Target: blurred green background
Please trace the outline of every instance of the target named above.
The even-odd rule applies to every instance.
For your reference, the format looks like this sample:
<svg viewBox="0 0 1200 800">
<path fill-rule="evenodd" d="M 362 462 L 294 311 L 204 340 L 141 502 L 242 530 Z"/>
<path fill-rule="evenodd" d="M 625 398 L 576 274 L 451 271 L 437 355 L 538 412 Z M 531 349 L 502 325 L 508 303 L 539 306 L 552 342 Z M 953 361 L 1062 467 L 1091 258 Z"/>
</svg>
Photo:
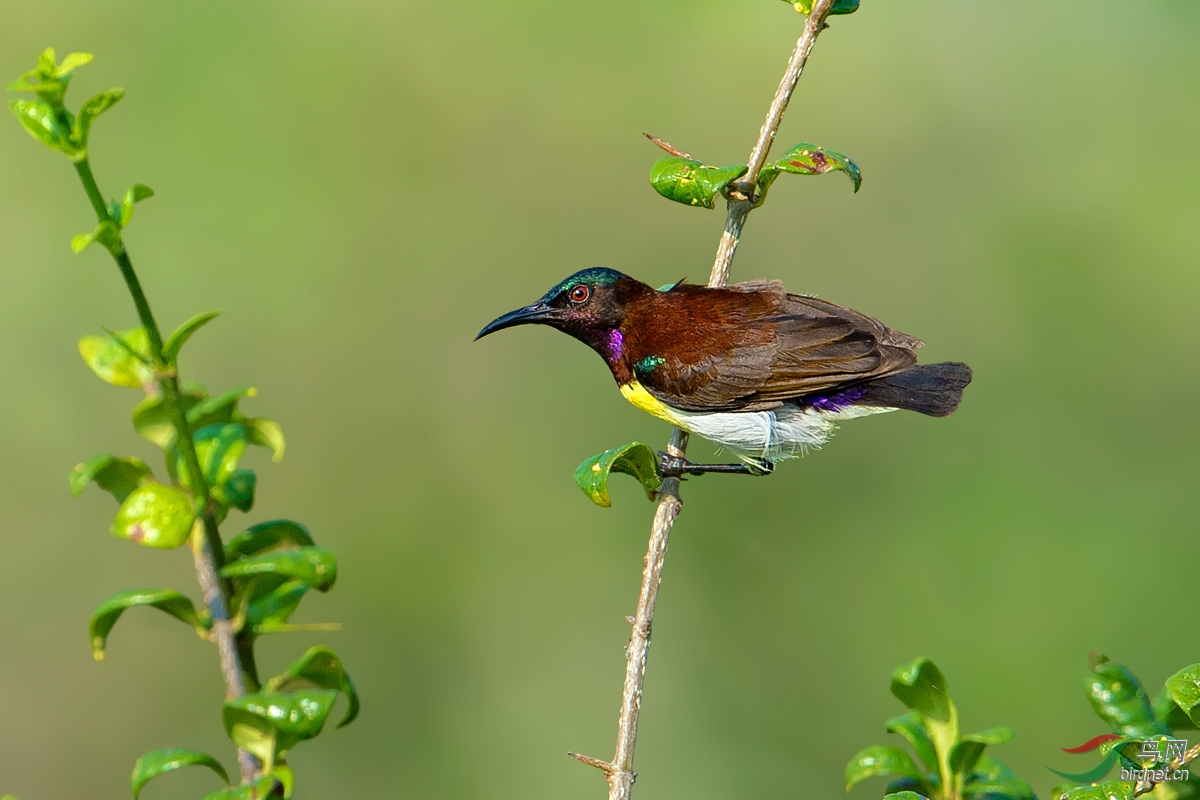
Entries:
<svg viewBox="0 0 1200 800">
<path fill-rule="evenodd" d="M 723 214 L 667 203 L 648 187 L 652 132 L 715 164 L 744 160 L 803 19 L 779 1 L 554 2 L 89 2 L 7 3 L 0 35 L 0 76 L 16 78 L 46 45 L 98 54 L 72 85 L 73 104 L 112 84 L 129 91 L 93 134 L 94 169 L 108 195 L 140 180 L 157 189 L 129 230 L 130 248 L 164 328 L 210 307 L 229 310 L 185 352 L 184 373 L 216 390 L 251 383 L 261 391 L 245 408 L 283 422 L 290 450 L 279 467 L 257 452 L 258 507 L 225 527 L 283 516 L 301 520 L 342 559 L 339 586 L 305 601 L 298 620 L 343 620 L 345 632 L 269 638 L 259 656 L 268 673 L 319 640 L 337 647 L 366 703 L 360 721 L 293 752 L 302 798 L 602 798 L 602 777 L 564 753 L 611 754 L 628 631 L 652 509 L 631 479 L 615 479 L 613 510 L 593 507 L 570 479 L 585 456 L 636 439 L 662 446 L 669 429 L 623 402 L 601 362 L 578 343 L 544 329 L 522 329 L 472 344 L 479 327 L 581 267 L 606 264 L 656 284 L 707 277 Z M 1102 732 L 1079 688 L 1089 649 L 1129 664 L 1151 686 L 1200 657 L 1194 622 L 1200 324 L 1196 321 L 1200 4 L 1184 2 L 869 2 L 822 37 L 781 132 L 781 146 L 807 139 L 854 155 L 866 173 L 857 197 L 843 175 L 782 179 L 749 226 L 733 275 L 771 278 L 870 313 L 929 342 L 923 360 L 965 359 L 977 374 L 959 414 L 941 421 L 900 413 L 849 423 L 827 447 L 763 480 L 709 477 L 687 483 L 656 623 L 637 758 L 639 797 L 840 797 L 843 765 L 859 747 L 887 740 L 882 721 L 901 709 L 886 689 L 893 666 L 927 654 L 945 670 L 968 730 L 1009 723 L 1018 738 L 994 751 L 1045 795 L 1059 769 L 1090 767 L 1057 750 Z M 35 144 L 8 115 L 0 126 L 0 404 L 0 788 L 22 798 L 124 797 L 135 757 L 164 745 L 207 748 L 233 764 L 219 724 L 220 684 L 213 650 L 164 614 L 131 612 L 114 631 L 107 663 L 91 662 L 84 627 L 92 607 L 111 592 L 150 585 L 195 591 L 188 553 L 148 551 L 107 535 L 113 501 L 95 489 L 72 501 L 66 472 L 98 451 L 157 456 L 127 422 L 136 393 L 101 385 L 75 354 L 78 336 L 137 323 L 114 267 L 100 249 L 72 257 L 68 238 L 91 227 L 90 211 L 66 159 Z M 199 770 L 150 785 L 147 800 L 200 797 L 216 784 Z M 851 796 L 878 797 L 878 781 Z"/>
</svg>

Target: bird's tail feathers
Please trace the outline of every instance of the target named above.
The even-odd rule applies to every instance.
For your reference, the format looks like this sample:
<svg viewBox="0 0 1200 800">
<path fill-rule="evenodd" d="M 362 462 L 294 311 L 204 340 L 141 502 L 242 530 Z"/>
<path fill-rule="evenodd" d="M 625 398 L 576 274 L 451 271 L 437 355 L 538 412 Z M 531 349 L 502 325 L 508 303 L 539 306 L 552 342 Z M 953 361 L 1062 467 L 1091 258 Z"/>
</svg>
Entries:
<svg viewBox="0 0 1200 800">
<path fill-rule="evenodd" d="M 972 380 L 972 371 L 966 364 L 955 362 L 946 362 L 935 364 L 914 366 L 899 372 L 865 383 L 866 392 L 858 402 L 862 405 L 890 407 L 914 411 L 934 417 L 944 417 L 954 412 L 960 403 L 963 390 Z"/>
</svg>

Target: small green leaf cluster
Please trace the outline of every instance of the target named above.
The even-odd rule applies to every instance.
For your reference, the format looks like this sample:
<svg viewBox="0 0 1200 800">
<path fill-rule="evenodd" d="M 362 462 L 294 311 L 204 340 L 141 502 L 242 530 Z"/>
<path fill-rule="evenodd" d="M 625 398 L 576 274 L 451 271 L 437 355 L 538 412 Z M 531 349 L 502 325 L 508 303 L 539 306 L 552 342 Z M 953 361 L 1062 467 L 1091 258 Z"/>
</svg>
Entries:
<svg viewBox="0 0 1200 800">
<path fill-rule="evenodd" d="M 888 785 L 885 796 L 894 800 L 915 800 L 920 797 L 936 800 L 970 800 L 974 798 L 1003 800 L 1034 800 L 1034 794 L 1028 784 L 996 759 L 985 753 L 987 745 L 1009 742 L 1013 734 L 1010 728 L 998 727 L 974 734 L 960 735 L 957 710 L 948 693 L 946 682 L 939 668 L 930 659 L 920 658 L 910 664 L 897 668 L 892 675 L 891 691 L 910 711 L 887 721 L 887 730 L 904 738 L 917 756 L 916 761 L 903 749 L 889 744 L 864 748 L 851 759 L 844 772 L 847 790 L 862 781 L 875 776 L 892 776 L 896 778 Z"/>
<path fill-rule="evenodd" d="M 142 459 L 101 454 L 76 466 L 70 476 L 70 489 L 77 496 L 92 482 L 115 497 L 120 506 L 110 529 L 113 535 L 150 547 L 172 549 L 187 541 L 199 515 L 210 506 L 217 520 L 222 521 L 233 507 L 246 513 L 253 505 L 257 479 L 254 472 L 240 467 L 240 460 L 249 444 L 269 448 L 277 462 L 284 455 L 285 443 L 280 426 L 272 419 L 247 417 L 238 407 L 240 400 L 257 395 L 252 387 L 238 387 L 211 398 L 200 384 L 185 385 L 179 397 L 168 398 L 161 388 L 158 371 L 149 355 L 147 331 L 140 328 L 81 338 L 79 348 L 82 358 L 97 376 L 115 386 L 141 388 L 146 396 L 131 412 L 135 431 L 163 449 L 169 481 L 160 483 Z M 176 437 L 175 413 L 183 412 L 199 461 L 208 497 L 194 497 L 196 481 L 189 476 Z M 208 312 L 185 322 L 164 343 L 165 368 L 174 371 L 181 347 L 199 327 L 217 316 L 217 312 Z"/>
<path fill-rule="evenodd" d="M 315 646 L 281 673 L 269 679 L 259 691 L 226 701 L 222 715 L 226 733 L 237 746 L 254 754 L 263 764 L 262 776 L 254 783 L 224 788 L 208 795 L 205 800 L 238 800 L 242 798 L 291 797 L 294 780 L 293 774 L 285 759 L 286 753 L 296 745 L 320 734 L 339 694 L 347 697 L 348 707 L 337 727 L 344 727 L 358 716 L 360 703 L 355 687 L 336 653 L 325 646 Z M 200 751 L 169 748 L 148 752 L 137 761 L 131 777 L 134 798 L 151 779 L 185 766 L 207 766 L 229 783 L 228 773 L 216 758 Z M 320 588 L 323 578 L 302 581 L 317 585 L 288 595 L 281 607 L 277 606 L 268 616 L 286 620 L 306 589 Z M 112 597 L 93 617 L 93 629 L 97 628 L 98 615 L 105 611 L 115 620 L 121 609 L 114 613 L 105 607 L 115 605 Z M 253 630 L 247 614 L 239 624 L 242 630 Z M 260 579 L 280 578 L 276 573 L 261 571 Z M 324 579 L 326 589 L 333 579 Z"/>
<path fill-rule="evenodd" d="M 853 13 L 858 10 L 860 4 L 860 0 L 834 0 L 829 13 L 831 15 L 843 15 Z M 814 4 L 814 0 L 783 0 L 794 7 L 798 12 L 807 15 L 811 14 Z"/>
<path fill-rule="evenodd" d="M 29 92 L 36 94 L 35 100 L 18 99 L 10 101 L 9 107 L 32 137 L 52 149 L 63 153 L 78 165 L 86 165 L 90 133 L 95 120 L 124 97 L 124 89 L 112 88 L 99 93 L 85 102 L 76 115 L 64 106 L 65 93 L 76 70 L 92 61 L 92 53 L 71 53 L 57 64 L 54 49 L 48 47 L 39 58 L 38 65 L 7 86 L 8 91 Z M 74 236 L 70 245 L 77 254 L 96 242 L 116 255 L 123 249 L 121 231 L 132 221 L 134 205 L 154 195 L 152 188 L 142 184 L 133 184 L 121 199 L 108 202 L 104 209 L 104 216 L 92 231 Z"/>
<path fill-rule="evenodd" d="M 76 116 L 64 107 L 65 94 L 76 70 L 92 61 L 92 53 L 71 53 L 57 64 L 54 49 L 48 47 L 40 56 L 36 67 L 8 85 L 8 91 L 31 92 L 37 95 L 37 100 L 14 100 L 10 102 L 10 108 L 31 136 L 51 148 L 62 152 L 76 162 L 86 157 L 88 140 L 94 120 L 122 99 L 124 92 L 121 88 L 108 89 L 85 102 Z"/>
<path fill-rule="evenodd" d="M 251 510 L 257 482 L 255 473 L 239 465 L 248 445 L 267 447 L 277 462 L 284 455 L 285 439 L 276 421 L 242 414 L 239 402 L 257 393 L 247 386 L 210 397 L 199 384 L 185 385 L 178 399 L 165 398 L 147 353 L 147 333 L 140 328 L 82 339 L 79 350 L 92 371 L 111 385 L 140 388 L 147 394 L 132 412 L 133 429 L 163 450 L 169 482 L 159 482 L 146 462 L 132 456 L 98 455 L 75 467 L 70 476 L 70 491 L 78 496 L 91 482 L 113 495 L 120 505 L 110 529 L 113 534 L 145 546 L 168 549 L 203 538 L 201 514 L 207 509 L 219 522 L 233 509 Z M 255 692 L 226 702 L 223 715 L 227 734 L 237 746 L 259 757 L 265 766 L 259 782 L 215 792 L 209 798 L 290 797 L 293 776 L 282 756 L 294 745 L 319 734 L 339 692 L 349 699 L 349 708 L 339 726 L 352 722 L 360 709 L 357 693 L 334 651 L 317 646 Z M 240 651 L 252 653 L 255 640 L 262 635 L 300 630 L 337 629 L 337 624 L 294 624 L 289 620 L 309 590 L 328 591 L 337 579 L 337 562 L 334 553 L 318 546 L 305 526 L 287 519 L 256 524 L 228 540 L 221 576 L 231 586 L 232 627 Z M 191 600 L 175 590 L 145 589 L 117 593 L 100 604 L 89 622 L 89 638 L 95 660 L 103 660 L 109 634 L 124 611 L 139 606 L 157 608 L 193 628 L 202 639 L 211 640 L 213 620 L 208 609 L 198 610 Z M 226 775 L 216 760 L 207 754 L 173 748 L 151 752 L 139 760 L 132 779 L 135 797 L 147 780 L 183 766 L 202 764 Z M 172 414 L 184 413 L 209 495 L 199 498 L 181 455 Z M 209 311 L 186 322 L 164 342 L 164 357 L 174 370 L 181 349 L 195 331 L 218 314 Z M 250 661 L 245 679 L 256 690 L 259 682 Z"/>
<path fill-rule="evenodd" d="M 1142 756 L 1142 742 L 1153 739 L 1164 740 L 1173 736 L 1174 732 L 1200 729 L 1200 664 L 1190 665 L 1168 678 L 1159 693 L 1152 699 L 1132 670 L 1096 653 L 1090 659 L 1089 670 L 1083 681 L 1085 693 L 1095 713 L 1119 738 L 1101 745 L 1100 752 L 1107 756 L 1115 752 L 1120 766 L 1133 770 L 1169 768 L 1166 747 L 1159 746 L 1160 758 Z M 1074 783 L 1062 784 L 1052 790 L 1053 800 L 1132 800 L 1135 789 L 1134 781 L 1109 780 L 1100 783 L 1079 785 Z M 1162 800 L 1186 800 L 1200 795 L 1200 775 L 1190 776 L 1188 780 L 1158 784 L 1151 795 Z"/>
<path fill-rule="evenodd" d="M 651 168 L 650 183 L 657 192 L 668 199 L 688 205 L 714 208 L 717 195 L 728 197 L 735 181 L 747 173 L 749 167 L 745 163 L 713 168 L 691 158 L 678 156 L 667 156 L 657 160 Z M 844 171 L 851 179 L 855 193 L 859 190 L 862 180 L 861 170 L 850 156 L 805 142 L 789 149 L 782 158 L 764 165 L 757 178 L 754 199 L 754 208 L 764 203 L 769 189 L 780 174 L 818 175 L 833 171 Z"/>
<path fill-rule="evenodd" d="M 662 485 L 662 478 L 656 454 L 646 444 L 635 442 L 613 450 L 609 450 L 585 460 L 575 471 L 574 478 L 578 486 L 593 502 L 602 507 L 612 507 L 607 488 L 607 481 L 610 473 L 615 472 L 631 475 L 641 483 L 649 499 L 653 501 Z"/>
<path fill-rule="evenodd" d="M 78 234 L 71 239 L 71 247 L 74 253 L 80 253 L 96 242 L 115 254 L 123 248 L 121 232 L 132 220 L 134 204 L 153 196 L 155 192 L 148 186 L 138 183 L 130 187 L 120 201 L 113 201 L 108 204 L 107 212 L 110 218 L 102 221 L 89 233 Z"/>
</svg>

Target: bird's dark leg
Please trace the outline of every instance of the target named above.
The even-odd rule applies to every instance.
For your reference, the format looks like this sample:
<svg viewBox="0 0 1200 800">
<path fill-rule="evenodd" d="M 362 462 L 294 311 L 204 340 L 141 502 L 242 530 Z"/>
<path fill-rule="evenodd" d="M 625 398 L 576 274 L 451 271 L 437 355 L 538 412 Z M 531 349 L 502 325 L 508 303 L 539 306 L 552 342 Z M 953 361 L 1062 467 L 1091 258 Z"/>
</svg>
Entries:
<svg viewBox="0 0 1200 800">
<path fill-rule="evenodd" d="M 760 476 L 772 474 L 775 465 L 771 462 L 763 462 L 762 467 L 743 464 L 696 464 L 681 457 L 674 457 L 663 451 L 658 452 L 660 473 L 665 477 L 681 477 L 687 475 L 701 475 L 707 473 L 739 474 Z"/>
</svg>

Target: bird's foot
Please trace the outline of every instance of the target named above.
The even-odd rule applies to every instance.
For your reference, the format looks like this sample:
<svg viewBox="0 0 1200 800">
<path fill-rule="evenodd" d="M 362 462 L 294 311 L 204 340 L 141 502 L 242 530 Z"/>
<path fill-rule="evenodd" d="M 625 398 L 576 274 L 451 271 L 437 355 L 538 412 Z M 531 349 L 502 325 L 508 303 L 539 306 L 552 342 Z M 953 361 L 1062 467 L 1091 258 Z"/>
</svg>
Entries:
<svg viewBox="0 0 1200 800">
<path fill-rule="evenodd" d="M 760 476 L 772 474 L 775 465 L 768 461 L 761 464 L 752 466 L 747 464 L 696 464 L 684 458 L 672 456 L 667 452 L 659 451 L 659 468 L 663 477 L 682 477 L 686 475 L 701 475 L 707 473 L 739 474 Z"/>
</svg>

